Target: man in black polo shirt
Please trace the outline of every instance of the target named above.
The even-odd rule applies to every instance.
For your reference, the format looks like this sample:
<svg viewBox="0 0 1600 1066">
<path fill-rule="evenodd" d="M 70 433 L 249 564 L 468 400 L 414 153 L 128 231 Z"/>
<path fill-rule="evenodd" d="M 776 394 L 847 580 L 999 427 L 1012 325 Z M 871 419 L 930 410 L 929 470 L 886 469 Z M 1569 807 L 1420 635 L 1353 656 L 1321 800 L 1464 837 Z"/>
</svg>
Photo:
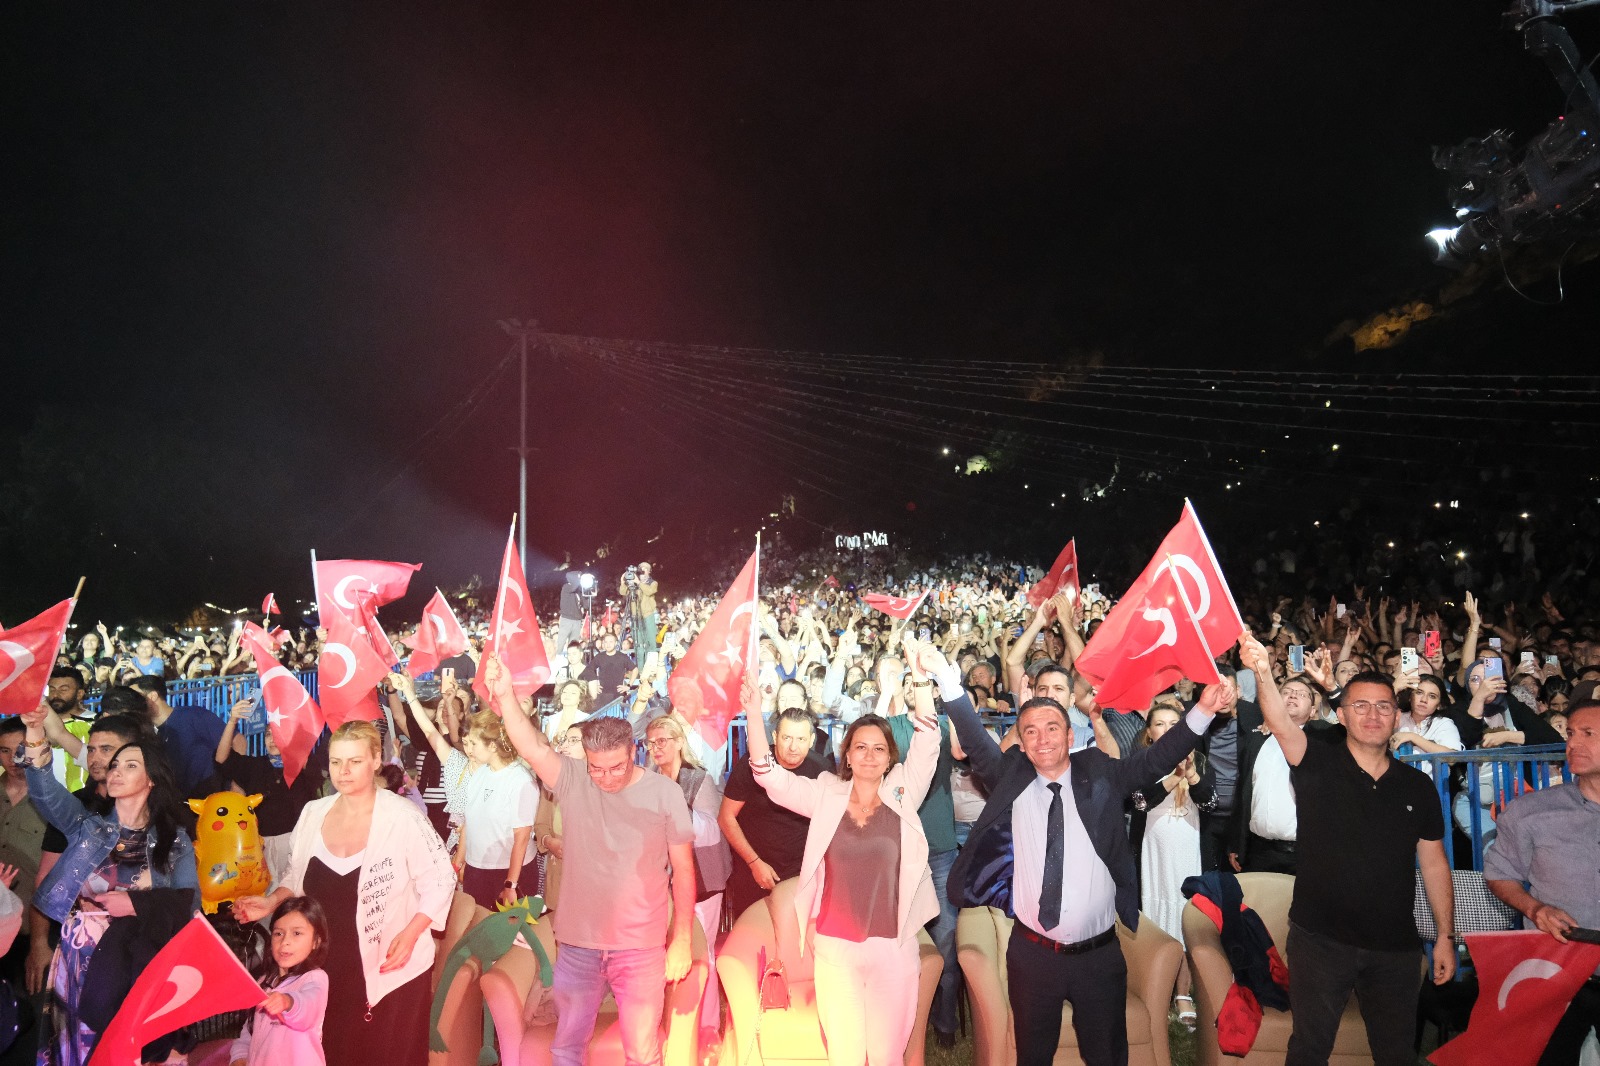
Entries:
<svg viewBox="0 0 1600 1066">
<path fill-rule="evenodd" d="M 1441 950 L 1434 952 L 1434 984 L 1447 983 L 1454 973 L 1452 880 L 1442 843 L 1445 827 L 1436 791 L 1427 775 L 1392 758 L 1388 748 L 1399 714 L 1389 677 L 1370 672 L 1353 676 L 1342 694 L 1337 714 L 1345 732 L 1344 743 L 1311 743 L 1288 712 L 1273 680 L 1267 651 L 1250 635 L 1241 642 L 1241 660 L 1257 675 L 1261 712 L 1292 770 L 1298 817 L 1298 865 L 1287 946 L 1294 1025 L 1285 1060 L 1286 1066 L 1327 1064 L 1341 1018 L 1352 991 L 1357 994 L 1376 1066 L 1414 1066 L 1413 1038 L 1420 981 L 1420 947 L 1412 914 L 1415 869 L 1420 866 L 1426 893 L 1440 933 Z"/>
<path fill-rule="evenodd" d="M 776 882 L 799 874 L 810 819 L 771 802 L 765 789 L 755 784 L 747 755 L 735 762 L 726 783 L 718 822 L 736 858 L 725 890 L 727 906 L 736 919 L 750 904 L 766 897 Z M 812 750 L 816 719 L 805 709 L 787 709 L 777 714 L 774 756 L 783 767 L 798 775 L 815 779 L 827 768 L 825 762 Z"/>
</svg>

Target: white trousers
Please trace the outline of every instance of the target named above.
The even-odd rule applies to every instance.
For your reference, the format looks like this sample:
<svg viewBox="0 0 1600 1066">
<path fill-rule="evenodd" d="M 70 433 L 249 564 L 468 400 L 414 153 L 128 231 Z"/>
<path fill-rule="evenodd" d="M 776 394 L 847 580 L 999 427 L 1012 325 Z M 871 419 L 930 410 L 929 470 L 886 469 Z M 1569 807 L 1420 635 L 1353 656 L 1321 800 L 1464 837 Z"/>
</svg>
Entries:
<svg viewBox="0 0 1600 1066">
<path fill-rule="evenodd" d="M 816 1001 L 830 1066 L 901 1066 L 915 1021 L 919 983 L 919 951 L 915 935 L 903 941 L 887 938 L 870 938 L 858 943 L 815 933 L 813 940 Z"/>
<path fill-rule="evenodd" d="M 716 940 L 720 926 L 724 895 L 720 892 L 695 904 L 695 913 L 705 935 L 709 970 L 709 977 L 703 994 L 699 1025 L 701 1029 L 721 1029 L 721 1010 L 720 987 L 716 967 Z"/>
</svg>

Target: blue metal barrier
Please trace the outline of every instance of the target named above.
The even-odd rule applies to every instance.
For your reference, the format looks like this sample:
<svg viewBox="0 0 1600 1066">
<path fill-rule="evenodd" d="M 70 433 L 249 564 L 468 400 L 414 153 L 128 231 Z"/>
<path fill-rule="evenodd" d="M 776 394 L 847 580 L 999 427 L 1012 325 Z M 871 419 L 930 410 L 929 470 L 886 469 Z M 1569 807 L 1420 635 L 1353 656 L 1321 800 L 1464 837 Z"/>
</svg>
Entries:
<svg viewBox="0 0 1600 1066">
<path fill-rule="evenodd" d="M 1472 869 L 1482 871 L 1486 831 L 1492 834 L 1492 826 L 1484 825 L 1484 812 L 1488 810 L 1491 823 L 1496 811 L 1523 793 L 1572 782 L 1566 763 L 1565 745 L 1539 745 L 1522 747 L 1505 747 L 1436 754 L 1410 752 L 1398 755 L 1399 761 L 1418 766 L 1433 778 L 1447 829 L 1444 842 L 1451 865 L 1456 865 L 1452 827 L 1460 823 L 1453 817 L 1451 789 L 1451 767 L 1462 766 L 1466 772 L 1464 786 L 1457 799 L 1465 802 L 1466 822 L 1462 827 L 1471 840 Z M 1491 779 L 1486 786 L 1482 776 L 1486 769 Z"/>
<path fill-rule="evenodd" d="M 234 704 L 241 700 L 260 695 L 261 688 L 259 675 L 251 673 L 219 677 L 175 680 L 166 682 L 166 700 L 173 706 L 186 705 L 201 707 L 225 720 Z M 291 673 L 316 700 L 318 695 L 318 676 L 315 670 Z M 251 755 L 266 755 L 264 735 L 247 737 Z M 83 699 L 84 706 L 95 715 L 99 714 L 100 696 Z"/>
</svg>

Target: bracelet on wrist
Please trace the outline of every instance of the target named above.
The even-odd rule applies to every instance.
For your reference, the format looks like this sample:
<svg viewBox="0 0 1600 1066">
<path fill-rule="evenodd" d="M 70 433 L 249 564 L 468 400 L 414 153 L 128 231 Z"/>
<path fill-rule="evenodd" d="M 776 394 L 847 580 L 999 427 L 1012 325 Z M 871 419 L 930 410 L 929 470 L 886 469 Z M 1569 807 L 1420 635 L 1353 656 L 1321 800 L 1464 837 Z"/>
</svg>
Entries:
<svg viewBox="0 0 1600 1066">
<path fill-rule="evenodd" d="M 753 866 L 761 861 L 758 855 L 757 857 L 747 861 L 747 866 Z"/>
</svg>

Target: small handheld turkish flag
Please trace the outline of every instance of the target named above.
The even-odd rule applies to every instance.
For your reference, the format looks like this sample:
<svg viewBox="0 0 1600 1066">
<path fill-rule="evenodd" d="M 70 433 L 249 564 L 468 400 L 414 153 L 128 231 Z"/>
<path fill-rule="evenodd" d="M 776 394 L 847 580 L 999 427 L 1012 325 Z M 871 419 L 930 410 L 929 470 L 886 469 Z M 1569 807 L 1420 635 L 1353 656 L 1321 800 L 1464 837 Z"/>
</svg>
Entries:
<svg viewBox="0 0 1600 1066">
<path fill-rule="evenodd" d="M 291 785 L 305 766 L 324 727 L 324 719 L 320 708 L 297 678 L 278 662 L 270 642 L 264 642 L 252 632 L 248 622 L 241 639 L 254 658 L 262 687 L 262 698 L 266 706 L 269 729 L 282 757 L 285 782 Z"/>
<path fill-rule="evenodd" d="M 498 593 L 484 650 L 485 655 L 493 653 L 511 674 L 515 695 L 519 701 L 526 699 L 549 680 L 551 673 L 536 614 L 530 601 L 522 565 L 515 541 L 515 519 L 502 562 Z M 473 691 L 489 706 L 494 706 L 484 675 L 480 673 L 474 678 Z"/>
<path fill-rule="evenodd" d="M 87 1066 L 130 1066 L 141 1062 L 143 1046 L 180 1028 L 212 1016 L 255 1007 L 266 998 L 260 987 L 203 916 L 196 915 L 144 967 L 96 1044 Z"/>
<path fill-rule="evenodd" d="M 929 594 L 928 590 L 916 597 L 900 597 L 879 593 L 864 593 L 861 598 L 864 604 L 883 613 L 902 620 L 911 618 L 921 606 Z"/>
<path fill-rule="evenodd" d="M 1575 994 L 1600 964 L 1600 945 L 1573 941 L 1562 944 L 1540 930 L 1467 934 L 1465 939 L 1478 975 L 1479 992 L 1465 1032 L 1435 1050 L 1428 1058 L 1438 1066 L 1535 1066 Z"/>
<path fill-rule="evenodd" d="M 1070 599 L 1076 604 L 1080 590 L 1080 585 L 1075 546 L 1075 538 L 1071 538 L 1058 556 L 1047 575 L 1029 589 L 1027 593 L 1028 602 L 1036 609 L 1062 589 L 1068 590 Z"/>
<path fill-rule="evenodd" d="M 17 715 L 36 711 L 43 697 L 75 603 L 70 598 L 9 630 L 0 631 L 0 714 Z"/>
<path fill-rule="evenodd" d="M 275 594 L 269 593 L 262 602 L 261 612 L 264 616 L 268 615 L 279 614 L 280 612 L 275 602 Z"/>
<path fill-rule="evenodd" d="M 405 595 L 411 576 L 422 565 L 378 560 L 316 560 L 313 553 L 314 585 L 317 592 L 320 617 L 323 626 L 328 626 L 331 615 L 339 612 L 355 620 L 362 598 L 370 598 L 373 608 L 395 601 Z"/>
<path fill-rule="evenodd" d="M 756 632 L 758 551 L 753 553 L 673 672 L 669 687 L 673 710 L 694 725 L 715 751 L 726 746 L 728 722 L 740 711 L 740 691 L 746 671 L 754 668 L 753 653 Z"/>
<path fill-rule="evenodd" d="M 436 669 L 442 660 L 464 653 L 468 646 L 468 638 L 443 593 L 436 588 L 436 594 L 425 607 L 412 644 L 413 649 L 407 663 L 407 671 L 414 679 Z"/>
<path fill-rule="evenodd" d="M 331 727 L 336 728 L 346 721 L 356 719 L 374 721 L 383 714 L 374 687 L 389 672 L 389 666 L 376 653 L 367 634 L 360 631 L 353 622 L 336 611 L 329 620 L 328 637 L 321 650 L 318 661 L 319 695 L 324 716 Z"/>
<path fill-rule="evenodd" d="M 1164 539 L 1146 569 L 1108 614 L 1077 660 L 1076 666 L 1097 686 L 1096 699 L 1103 706 L 1144 710 L 1152 697 L 1181 678 L 1186 667 L 1202 671 L 1199 675 L 1187 674 L 1192 680 L 1209 683 L 1218 680 L 1214 665 L 1203 669 L 1192 657 L 1191 631 L 1197 628 L 1205 654 L 1212 657 L 1231 647 L 1245 628 L 1227 584 L 1191 503 L 1186 500 L 1180 520 Z M 1184 608 L 1193 616 L 1194 627 L 1180 626 Z"/>
</svg>

